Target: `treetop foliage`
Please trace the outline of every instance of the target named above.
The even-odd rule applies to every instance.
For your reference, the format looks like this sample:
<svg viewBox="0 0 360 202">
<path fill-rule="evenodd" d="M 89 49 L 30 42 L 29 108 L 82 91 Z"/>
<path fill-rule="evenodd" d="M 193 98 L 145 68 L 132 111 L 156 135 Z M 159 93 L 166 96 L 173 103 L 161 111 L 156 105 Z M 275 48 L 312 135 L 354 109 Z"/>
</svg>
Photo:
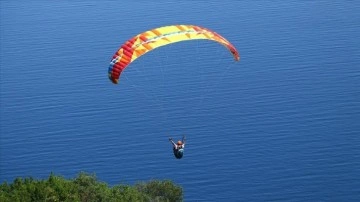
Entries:
<svg viewBox="0 0 360 202">
<path fill-rule="evenodd" d="M 109 187 L 107 183 L 98 181 L 95 175 L 82 172 L 73 179 L 66 179 L 63 177 L 51 173 L 47 179 L 41 180 L 36 180 L 31 177 L 23 178 L 17 178 L 11 183 L 3 182 L 0 186 L 0 201 L 5 202 L 45 201 L 52 202 L 61 201 L 68 202 L 97 202 L 101 201 L 112 202 L 126 201 L 163 202 L 175 202 L 183 200 L 182 188 L 169 180 L 152 180 L 148 182 L 139 182 L 132 186 L 122 184 Z"/>
</svg>

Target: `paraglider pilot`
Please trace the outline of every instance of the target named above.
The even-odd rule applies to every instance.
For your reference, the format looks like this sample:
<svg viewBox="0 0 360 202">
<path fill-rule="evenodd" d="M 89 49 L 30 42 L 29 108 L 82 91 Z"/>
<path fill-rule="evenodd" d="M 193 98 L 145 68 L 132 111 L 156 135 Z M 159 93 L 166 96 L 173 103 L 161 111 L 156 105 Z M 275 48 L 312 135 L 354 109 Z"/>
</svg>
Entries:
<svg viewBox="0 0 360 202">
<path fill-rule="evenodd" d="M 177 159 L 181 159 L 183 156 L 184 149 L 185 145 L 185 137 L 184 135 L 181 141 L 180 140 L 176 143 L 171 139 L 173 138 L 169 138 L 169 140 L 172 144 L 173 146 L 173 150 L 174 154 Z"/>
</svg>

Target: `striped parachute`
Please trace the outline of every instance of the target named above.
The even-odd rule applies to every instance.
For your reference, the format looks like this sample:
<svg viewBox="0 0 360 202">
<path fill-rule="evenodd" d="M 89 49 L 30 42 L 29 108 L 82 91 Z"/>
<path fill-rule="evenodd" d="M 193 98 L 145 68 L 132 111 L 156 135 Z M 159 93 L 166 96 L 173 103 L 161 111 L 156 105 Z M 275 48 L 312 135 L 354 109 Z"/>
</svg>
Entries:
<svg viewBox="0 0 360 202">
<path fill-rule="evenodd" d="M 215 41 L 225 46 L 231 53 L 236 61 L 240 60 L 239 54 L 235 47 L 227 40 L 223 37 L 215 32 L 203 27 L 191 25 L 171 25 L 150 30 L 137 35 L 124 43 L 117 52 L 113 55 L 108 71 L 108 75 L 110 80 L 115 84 L 119 83 L 119 78 L 122 71 L 132 62 L 144 54 L 156 48 L 166 45 L 187 40 L 206 39 Z"/>
</svg>

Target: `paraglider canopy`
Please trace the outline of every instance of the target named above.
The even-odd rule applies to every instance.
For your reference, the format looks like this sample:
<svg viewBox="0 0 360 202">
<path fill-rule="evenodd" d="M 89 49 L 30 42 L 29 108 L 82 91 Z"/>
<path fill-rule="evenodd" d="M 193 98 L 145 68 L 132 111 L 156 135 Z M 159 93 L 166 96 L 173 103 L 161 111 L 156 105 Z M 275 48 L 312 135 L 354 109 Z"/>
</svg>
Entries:
<svg viewBox="0 0 360 202">
<path fill-rule="evenodd" d="M 108 77 L 114 84 L 118 84 L 121 73 L 129 64 L 144 54 L 156 48 L 166 45 L 178 42 L 189 40 L 203 39 L 215 41 L 225 46 L 230 52 L 233 56 L 236 61 L 240 61 L 240 56 L 238 52 L 234 46 L 226 39 L 220 35 L 215 32 L 203 27 L 192 25 L 171 25 L 150 30 L 139 34 L 130 39 L 123 44 L 113 56 L 108 70 Z"/>
</svg>

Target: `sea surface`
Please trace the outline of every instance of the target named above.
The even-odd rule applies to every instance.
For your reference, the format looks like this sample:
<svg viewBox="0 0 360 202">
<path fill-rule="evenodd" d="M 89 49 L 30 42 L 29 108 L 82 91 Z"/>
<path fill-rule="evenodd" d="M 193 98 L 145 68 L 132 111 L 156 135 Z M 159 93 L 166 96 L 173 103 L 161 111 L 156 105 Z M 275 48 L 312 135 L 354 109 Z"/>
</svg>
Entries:
<svg viewBox="0 0 360 202">
<path fill-rule="evenodd" d="M 16 1 L 0 1 L 0 68 L 0 183 L 10 182 L 17 177 L 47 178 L 51 172 L 71 179 L 82 171 L 96 174 L 97 178 L 111 186 L 121 183 L 128 184 L 155 179 L 169 179 L 183 187 L 184 201 L 360 201 L 360 1 L 237 1 L 233 0 L 215 1 L 194 0 L 124 1 L 70 1 L 20 0 Z M 237 63 L 224 47 L 211 41 L 190 41 L 159 48 L 134 61 L 122 74 L 119 85 L 111 84 L 106 75 L 111 57 L 124 41 L 141 32 L 154 28 L 172 24 L 195 24 L 214 30 L 232 42 L 240 52 L 241 60 Z M 184 157 L 180 160 L 174 158 L 168 138 L 180 139 L 185 134 L 187 141 Z"/>
</svg>

